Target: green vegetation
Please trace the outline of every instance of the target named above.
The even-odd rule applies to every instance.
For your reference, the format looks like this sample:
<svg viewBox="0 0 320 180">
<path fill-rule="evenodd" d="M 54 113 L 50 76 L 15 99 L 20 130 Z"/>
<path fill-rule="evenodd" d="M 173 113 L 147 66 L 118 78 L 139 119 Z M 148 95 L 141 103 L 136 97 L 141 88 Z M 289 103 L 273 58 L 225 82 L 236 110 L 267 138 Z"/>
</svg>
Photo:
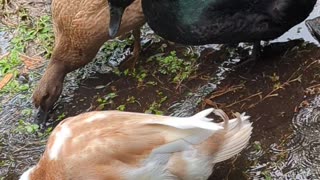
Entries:
<svg viewBox="0 0 320 180">
<path fill-rule="evenodd" d="M 119 105 L 117 108 L 117 110 L 124 111 L 126 107 L 125 105 Z"/>
<path fill-rule="evenodd" d="M 51 55 L 54 38 L 50 16 L 42 16 L 38 19 L 34 19 L 28 15 L 27 11 L 21 11 L 19 16 L 26 21 L 22 21 L 16 29 L 5 29 L 8 31 L 15 31 L 14 35 L 10 42 L 10 50 L 9 54 L 1 59 L 0 64 L 0 80 L 8 74 L 13 74 L 12 80 L 5 86 L 0 90 L 0 94 L 4 93 L 8 93 L 13 94 L 19 93 L 29 90 L 29 84 L 19 82 L 17 79 L 22 69 L 22 61 L 19 55 L 26 52 L 29 44 L 33 43 L 39 45 L 34 48 L 40 48 L 46 58 L 49 58 Z M 30 22 L 36 22 L 33 24 Z"/>
<path fill-rule="evenodd" d="M 175 84 L 180 84 L 185 80 L 189 78 L 192 73 L 196 71 L 197 67 L 196 66 L 196 59 L 192 57 L 187 57 L 186 59 L 182 59 L 177 56 L 176 51 L 171 51 L 169 55 L 166 56 L 162 55 L 156 56 L 155 58 L 159 66 L 158 70 L 161 74 L 166 75 L 170 75 L 172 78 L 172 82 L 177 83 Z"/>
<path fill-rule="evenodd" d="M 254 141 L 253 144 L 253 148 L 256 149 L 254 150 L 258 152 L 262 150 L 261 143 L 258 141 Z"/>
<path fill-rule="evenodd" d="M 262 175 L 265 179 L 266 180 L 272 180 L 272 175 L 271 177 L 270 171 L 266 170 L 260 173 L 262 174 Z"/>
<path fill-rule="evenodd" d="M 53 128 L 47 128 L 44 133 L 40 132 L 40 128 L 38 124 L 30 123 L 31 122 L 27 122 L 23 119 L 29 119 L 31 118 L 33 114 L 32 109 L 28 108 L 24 109 L 23 109 L 20 114 L 21 114 L 21 118 L 18 122 L 18 125 L 13 129 L 13 133 L 28 134 L 32 134 L 36 135 L 40 137 L 46 137 L 51 133 L 52 129 Z"/>
<path fill-rule="evenodd" d="M 44 137 L 42 138 L 48 137 L 53 129 L 50 127 L 48 128 L 42 133 L 39 128 L 40 128 L 38 124 L 28 123 L 30 122 L 25 122 L 24 120 L 20 119 L 18 123 L 18 125 L 13 131 L 13 133 L 28 134 L 34 134 L 38 136 L 39 137 Z"/>
<path fill-rule="evenodd" d="M 137 99 L 133 96 L 131 96 L 127 98 L 125 103 L 118 106 L 116 109 L 121 111 L 125 111 L 127 106 L 127 105 L 136 103 L 141 106 L 141 105 L 138 100 L 135 100 Z"/>
<path fill-rule="evenodd" d="M 148 73 L 149 72 L 141 67 L 137 68 L 139 69 L 133 69 L 135 70 L 131 71 L 128 69 L 124 71 L 124 75 L 127 76 L 133 77 L 140 83 L 138 84 L 142 84 L 147 76 Z"/>
<path fill-rule="evenodd" d="M 109 104 L 112 104 L 113 103 L 113 99 L 118 96 L 116 93 L 113 92 L 108 94 L 102 98 L 98 98 L 97 101 L 99 104 L 99 109 L 104 109 L 105 106 Z"/>
<path fill-rule="evenodd" d="M 163 103 L 167 100 L 167 96 L 164 96 L 162 92 L 158 91 L 157 92 L 157 93 L 160 98 L 160 100 L 158 101 L 154 101 L 145 112 L 145 113 L 152 114 L 161 115 L 165 114 L 160 109 Z"/>
<path fill-rule="evenodd" d="M 28 122 L 26 122 L 23 120 L 19 120 L 19 122 L 17 128 L 13 131 L 16 133 L 22 133 L 22 134 L 24 133 L 33 134 L 37 132 L 38 132 L 39 128 L 39 125 L 35 124 L 32 124 Z"/>
<path fill-rule="evenodd" d="M 59 121 L 63 120 L 66 116 L 64 112 L 57 117 L 57 121 Z"/>
</svg>

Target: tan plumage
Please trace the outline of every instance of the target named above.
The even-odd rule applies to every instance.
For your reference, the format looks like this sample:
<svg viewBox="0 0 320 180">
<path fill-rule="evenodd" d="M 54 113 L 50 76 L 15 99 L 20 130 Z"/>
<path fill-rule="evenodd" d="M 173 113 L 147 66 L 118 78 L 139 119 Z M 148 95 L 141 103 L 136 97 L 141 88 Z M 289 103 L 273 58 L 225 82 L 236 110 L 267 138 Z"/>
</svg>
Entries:
<svg viewBox="0 0 320 180">
<path fill-rule="evenodd" d="M 55 44 L 51 60 L 45 72 L 33 94 L 33 101 L 36 107 L 40 107 L 45 112 L 49 111 L 60 96 L 63 86 L 63 82 L 66 74 L 89 63 L 94 57 L 104 42 L 110 39 L 108 33 L 109 19 L 110 17 L 108 4 L 106 0 L 52 0 L 52 14 L 55 37 Z M 138 0 L 131 5 L 125 12 L 122 18 L 122 23 L 118 35 L 122 35 L 134 29 L 135 39 L 134 57 L 137 58 L 140 50 L 140 28 L 145 22 L 144 16 L 142 12 L 140 0 Z"/>
<path fill-rule="evenodd" d="M 214 164 L 230 158 L 245 148 L 251 136 L 252 128 L 247 116 L 239 114 L 237 118 L 231 120 L 220 110 L 207 109 L 191 117 L 183 118 L 136 113 L 113 111 L 100 111 L 85 113 L 62 121 L 54 130 L 48 140 L 46 151 L 36 166 L 27 171 L 21 176 L 20 180 L 53 179 L 57 179 L 61 180 L 66 179 L 104 179 L 109 180 L 128 179 L 137 180 L 150 179 L 154 180 L 173 179 L 207 179 L 211 173 Z M 205 117 L 213 111 L 224 118 L 225 122 L 219 123 L 209 122 L 212 120 Z"/>
</svg>

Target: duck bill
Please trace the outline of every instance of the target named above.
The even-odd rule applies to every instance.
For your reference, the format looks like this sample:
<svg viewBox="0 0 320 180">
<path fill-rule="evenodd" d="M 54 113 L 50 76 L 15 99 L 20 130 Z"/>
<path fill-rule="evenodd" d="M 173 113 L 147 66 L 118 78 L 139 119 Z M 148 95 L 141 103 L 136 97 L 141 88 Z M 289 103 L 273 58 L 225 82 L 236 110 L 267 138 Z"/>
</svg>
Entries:
<svg viewBox="0 0 320 180">
<path fill-rule="evenodd" d="M 49 114 L 48 111 L 44 111 L 41 107 L 40 109 L 39 107 L 37 115 L 36 120 L 39 125 L 42 124 L 43 124 L 47 121 L 48 115 Z"/>
<path fill-rule="evenodd" d="M 120 7 L 115 7 L 109 4 L 110 15 L 109 30 L 109 36 L 112 38 L 114 38 L 118 32 L 120 27 L 122 16 L 124 12 L 124 8 Z"/>
</svg>

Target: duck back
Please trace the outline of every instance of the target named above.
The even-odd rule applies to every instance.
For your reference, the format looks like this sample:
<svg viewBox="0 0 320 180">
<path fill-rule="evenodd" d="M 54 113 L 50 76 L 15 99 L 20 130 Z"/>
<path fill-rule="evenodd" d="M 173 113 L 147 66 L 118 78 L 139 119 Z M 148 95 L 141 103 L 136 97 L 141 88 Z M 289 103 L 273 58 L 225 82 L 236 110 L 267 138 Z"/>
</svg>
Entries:
<svg viewBox="0 0 320 180">
<path fill-rule="evenodd" d="M 236 0 L 207 0 L 203 1 L 183 0 L 144 0 L 142 5 L 147 21 L 151 28 L 159 35 L 168 40 L 184 44 L 194 45 L 198 45 L 216 43 L 227 43 L 252 42 L 262 40 L 268 40 L 276 38 L 280 36 L 292 27 L 305 19 L 312 10 L 317 0 Z"/>
</svg>

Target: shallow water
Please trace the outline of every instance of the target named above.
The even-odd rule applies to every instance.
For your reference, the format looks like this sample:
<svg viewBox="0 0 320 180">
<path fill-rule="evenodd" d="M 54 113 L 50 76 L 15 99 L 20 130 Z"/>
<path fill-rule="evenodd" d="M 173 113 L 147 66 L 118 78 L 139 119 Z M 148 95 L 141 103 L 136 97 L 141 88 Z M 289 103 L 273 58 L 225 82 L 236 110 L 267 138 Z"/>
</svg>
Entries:
<svg viewBox="0 0 320 180">
<path fill-rule="evenodd" d="M 270 158 L 264 153 L 269 151 L 273 154 L 278 154 L 285 151 L 289 156 L 282 161 L 272 166 L 272 160 L 265 164 L 262 163 L 246 165 L 248 173 L 252 179 L 264 179 L 261 175 L 261 169 L 266 168 L 270 171 L 270 176 L 275 179 L 319 179 L 320 159 L 320 142 L 319 138 L 320 124 L 320 99 L 317 95 L 307 107 L 303 108 L 294 116 L 287 117 L 287 126 L 293 126 L 294 130 L 292 134 L 288 127 L 283 133 L 291 133 L 285 147 L 279 150 L 273 144 L 269 147 L 253 153 L 249 149 L 247 153 L 252 153 L 252 160 L 256 157 L 263 157 Z M 42 136 L 24 134 L 15 132 L 18 125 L 18 120 L 22 119 L 28 122 L 34 121 L 32 115 L 21 113 L 26 109 L 34 109 L 31 102 L 31 94 L 33 89 L 31 89 L 24 94 L 20 94 L 8 99 L 0 96 L 0 178 L 9 179 L 17 179 L 23 170 L 35 164 L 43 151 L 45 146 L 46 138 Z M 84 106 L 76 106 L 77 112 L 72 107 L 77 99 L 81 100 L 87 98 L 85 93 L 76 93 L 81 87 L 83 92 L 94 91 L 102 86 L 107 87 L 106 79 L 111 82 L 120 81 L 129 84 L 133 82 L 124 78 L 115 78 L 109 74 L 113 67 L 119 64 L 119 59 L 123 59 L 130 53 L 130 47 L 116 50 L 110 54 L 112 62 L 105 62 L 105 53 L 99 53 L 96 62 L 88 64 L 87 66 L 68 75 L 62 96 L 56 108 L 57 110 L 55 117 L 61 112 L 73 111 L 70 115 L 88 111 L 89 108 Z M 235 70 L 231 67 L 238 62 L 241 56 L 235 51 L 231 51 L 228 57 L 221 56 L 229 61 L 221 61 L 213 63 L 216 67 L 208 83 L 200 82 L 197 89 L 189 90 L 193 93 L 181 94 L 178 100 L 172 100 L 171 108 L 165 113 L 182 116 L 186 116 L 194 113 L 199 108 L 198 103 L 202 101 L 204 97 L 209 95 L 217 89 L 225 78 L 228 79 L 228 74 Z M 303 21 L 278 39 L 271 42 L 285 42 L 289 39 L 303 38 L 305 41 L 319 44 L 309 33 Z M 200 61 L 215 61 L 215 57 L 211 59 L 210 53 L 223 54 L 229 50 L 223 49 L 221 45 L 205 45 L 207 46 L 189 47 L 185 48 L 199 55 L 208 56 L 208 58 L 201 57 Z M 165 43 L 156 36 L 155 37 L 149 29 L 143 31 L 143 38 L 142 42 L 146 44 L 151 40 L 151 44 L 160 43 Z M 33 75 L 30 75 L 26 80 L 33 87 L 43 72 L 42 68 Z M 0 31 L 0 54 L 5 53 L 8 46 L 8 39 L 3 39 Z M 318 1 L 316 9 L 312 13 L 309 18 L 319 16 L 320 6 Z M 147 44 L 144 50 L 145 55 L 154 53 Z M 257 121 L 255 127 L 264 127 L 266 123 Z M 245 44 L 241 44 L 239 49 L 251 49 Z M 94 87 L 90 87 L 93 79 L 99 83 Z M 96 75 L 96 72 L 107 75 L 108 79 L 102 75 Z M 259 137 L 259 132 L 253 135 L 253 138 Z M 293 99 L 297 105 L 300 104 L 299 100 Z M 134 110 L 143 110 L 143 106 L 139 108 Z M 104 80 L 98 79 L 97 77 L 104 78 Z M 267 134 L 276 138 L 275 135 Z M 231 179 L 242 179 L 240 178 L 228 178 Z M 148 91 L 155 91 L 154 88 Z M 124 103 L 119 100 L 117 103 Z M 91 81 L 91 84 L 85 81 Z M 245 156 L 247 160 L 249 156 Z"/>
<path fill-rule="evenodd" d="M 287 169 L 288 172 L 274 171 L 274 178 L 288 179 L 292 178 L 299 179 L 320 179 L 320 96 L 316 96 L 310 103 L 308 106 L 300 110 L 297 115 L 293 118 L 292 122 L 294 129 L 293 137 L 289 141 L 287 145 L 288 157 L 287 162 L 283 164 L 277 168 L 283 169 Z"/>
<path fill-rule="evenodd" d="M 4 32 L 1 32 L 0 30 L 0 55 L 4 54 L 8 51 L 9 43 L 9 38 L 8 33 Z M 0 27 L 1 29 L 1 25 Z"/>
</svg>

